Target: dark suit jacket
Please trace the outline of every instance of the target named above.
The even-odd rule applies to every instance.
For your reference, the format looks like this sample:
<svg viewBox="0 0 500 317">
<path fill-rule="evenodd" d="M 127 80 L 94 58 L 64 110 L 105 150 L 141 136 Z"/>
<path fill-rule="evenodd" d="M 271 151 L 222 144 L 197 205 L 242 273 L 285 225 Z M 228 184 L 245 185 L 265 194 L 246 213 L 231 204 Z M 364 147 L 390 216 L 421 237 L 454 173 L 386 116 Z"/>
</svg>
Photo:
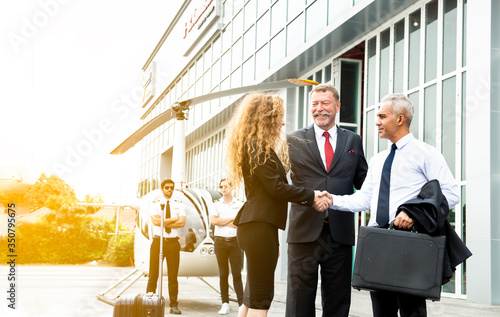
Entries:
<svg viewBox="0 0 500 317">
<path fill-rule="evenodd" d="M 319 190 L 325 190 L 332 194 L 341 195 L 353 194 L 354 188 L 359 189 L 365 179 L 368 167 L 364 154 L 361 137 L 351 131 L 338 127 L 337 132 L 337 142 L 333 160 L 329 171 L 326 170 L 322 161 L 314 133 L 314 129 L 312 125 L 306 128 L 299 130 L 288 136 L 289 149 L 292 166 L 292 181 L 295 186 L 307 187 Z M 317 211 L 311 207 L 295 204 L 291 204 L 287 243 L 298 243 L 311 242 L 317 240 L 323 227 L 325 213 Z M 354 245 L 354 215 L 350 213 L 329 209 L 329 224 L 333 241 L 343 244 Z"/>
<path fill-rule="evenodd" d="M 254 221 L 259 222 L 264 222 L 272 224 L 283 230 L 286 226 L 288 200 L 306 206 L 311 206 L 314 201 L 314 189 L 296 187 L 288 183 L 285 170 L 277 155 L 273 151 L 271 157 L 275 162 L 268 161 L 264 164 L 257 167 L 251 175 L 249 166 L 246 163 L 243 167 L 243 173 L 245 188 L 245 192 L 247 200 L 238 213 L 233 223 L 237 225 Z M 245 157 L 244 162 L 249 162 L 248 157 Z"/>
<path fill-rule="evenodd" d="M 403 211 L 411 218 L 415 220 L 415 225 L 418 232 L 422 232 L 433 236 L 446 235 L 446 254 L 444 263 L 443 278 L 443 284 L 449 281 L 455 271 L 455 267 L 472 255 L 470 251 L 462 241 L 446 218 L 449 212 L 449 207 L 446 198 L 442 193 L 439 181 L 435 179 L 426 183 L 422 188 L 416 199 L 410 200 L 399 206 L 397 213 Z"/>
</svg>

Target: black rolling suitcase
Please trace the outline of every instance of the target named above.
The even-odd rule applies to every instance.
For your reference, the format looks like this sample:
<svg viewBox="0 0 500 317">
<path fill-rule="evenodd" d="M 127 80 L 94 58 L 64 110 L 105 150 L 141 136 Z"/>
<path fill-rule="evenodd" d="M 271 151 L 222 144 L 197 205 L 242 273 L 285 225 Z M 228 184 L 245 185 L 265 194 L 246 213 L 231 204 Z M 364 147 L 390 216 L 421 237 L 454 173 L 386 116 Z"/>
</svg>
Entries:
<svg viewBox="0 0 500 317">
<path fill-rule="evenodd" d="M 165 313 L 165 300 L 162 295 L 163 265 L 163 215 L 162 213 L 160 231 L 160 254 L 159 259 L 160 263 L 159 268 L 159 279 L 158 294 L 150 293 L 121 297 L 116 300 L 113 311 L 113 317 L 141 317 L 145 316 L 152 317 L 163 317 Z"/>
</svg>

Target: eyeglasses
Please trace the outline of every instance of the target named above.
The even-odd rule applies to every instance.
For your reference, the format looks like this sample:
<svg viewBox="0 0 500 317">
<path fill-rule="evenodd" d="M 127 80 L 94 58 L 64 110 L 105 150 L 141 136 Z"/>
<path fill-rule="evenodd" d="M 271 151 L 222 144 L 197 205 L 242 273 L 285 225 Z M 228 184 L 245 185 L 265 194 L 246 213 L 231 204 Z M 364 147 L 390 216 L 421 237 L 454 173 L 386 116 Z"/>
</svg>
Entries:
<svg viewBox="0 0 500 317">
<path fill-rule="evenodd" d="M 173 190 L 174 188 L 174 186 L 163 186 L 163 189 L 169 190 Z"/>
</svg>

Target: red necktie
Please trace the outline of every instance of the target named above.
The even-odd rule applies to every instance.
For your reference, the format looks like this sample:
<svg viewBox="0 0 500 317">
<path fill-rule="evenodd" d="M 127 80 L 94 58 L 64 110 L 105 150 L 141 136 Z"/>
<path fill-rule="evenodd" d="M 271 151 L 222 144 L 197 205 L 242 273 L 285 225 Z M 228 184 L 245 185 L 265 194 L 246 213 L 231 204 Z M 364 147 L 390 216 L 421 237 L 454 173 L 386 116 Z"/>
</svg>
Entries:
<svg viewBox="0 0 500 317">
<path fill-rule="evenodd" d="M 334 152 L 329 140 L 329 134 L 326 130 L 323 134 L 323 135 L 325 138 L 325 155 L 327 171 L 329 171 L 332 160 L 333 160 Z"/>
</svg>

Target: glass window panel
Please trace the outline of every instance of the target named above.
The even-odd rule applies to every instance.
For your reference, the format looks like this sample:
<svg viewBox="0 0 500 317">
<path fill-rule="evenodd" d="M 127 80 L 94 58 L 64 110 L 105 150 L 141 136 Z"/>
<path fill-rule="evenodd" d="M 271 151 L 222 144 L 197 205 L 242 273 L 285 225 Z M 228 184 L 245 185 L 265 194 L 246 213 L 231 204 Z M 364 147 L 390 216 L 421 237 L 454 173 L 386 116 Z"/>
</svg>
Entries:
<svg viewBox="0 0 500 317">
<path fill-rule="evenodd" d="M 461 107 L 462 111 L 461 118 L 462 122 L 461 123 L 461 147 L 462 145 L 461 152 L 461 168 L 462 180 L 466 180 L 466 116 L 467 112 L 466 105 L 466 72 L 462 72 L 462 93 L 461 97 L 462 97 L 461 103 L 462 103 Z"/>
<path fill-rule="evenodd" d="M 351 8 L 353 3 L 352 0 L 329 0 L 329 4 L 328 25 L 330 25 L 336 20 L 340 17 Z"/>
<path fill-rule="evenodd" d="M 224 80 L 229 74 L 231 69 L 231 51 L 229 50 L 222 56 L 221 63 L 221 76 Z"/>
<path fill-rule="evenodd" d="M 269 66 L 269 48 L 267 44 L 257 52 L 256 57 L 256 77 L 260 76 L 260 75 L 268 70 Z"/>
<path fill-rule="evenodd" d="M 419 91 L 418 91 L 408 95 L 408 97 L 412 103 L 414 108 L 412 120 L 410 126 L 410 132 L 417 138 L 419 138 Z"/>
<path fill-rule="evenodd" d="M 294 1 L 289 1 L 288 4 L 287 21 L 290 21 L 294 19 L 298 14 L 302 12 L 304 8 L 305 2 L 304 0 L 296 0 Z"/>
<path fill-rule="evenodd" d="M 297 111 L 297 127 L 295 128 L 302 128 L 305 126 L 304 121 L 304 115 L 305 91 L 305 87 L 299 87 L 298 90 L 299 93 Z"/>
<path fill-rule="evenodd" d="M 251 84 L 254 81 L 255 77 L 254 57 L 252 56 L 251 58 L 246 61 L 243 65 L 243 86 Z"/>
<path fill-rule="evenodd" d="M 287 30 L 287 47 L 286 52 L 287 56 L 291 54 L 297 48 L 304 43 L 304 14 L 300 14 L 295 20 L 288 25 Z"/>
<path fill-rule="evenodd" d="M 234 44 L 232 48 L 232 68 L 238 67 L 242 62 L 242 41 L 243 40 L 239 39 Z"/>
<path fill-rule="evenodd" d="M 424 90 L 424 142 L 436 147 L 436 135 L 437 131 L 436 120 L 436 84 L 428 87 Z"/>
<path fill-rule="evenodd" d="M 231 75 L 231 88 L 237 87 L 241 87 L 241 83 L 242 79 L 241 78 L 242 76 L 241 71 L 241 67 L 240 67 L 234 71 Z"/>
<path fill-rule="evenodd" d="M 232 43 L 232 25 L 230 24 L 229 23 L 223 31 L 222 39 L 223 37 L 222 44 L 222 51 L 224 52 L 228 49 L 229 49 Z"/>
<path fill-rule="evenodd" d="M 341 80 L 340 94 L 341 98 L 340 117 L 340 121 L 344 123 L 357 123 L 359 100 L 358 101 L 359 93 L 359 73 L 360 63 L 355 62 L 341 61 Z"/>
<path fill-rule="evenodd" d="M 376 76 L 375 78 L 376 72 L 376 37 L 374 37 L 368 41 L 368 64 L 367 69 L 368 67 L 367 86 L 367 107 L 370 107 L 375 104 L 375 90 Z"/>
<path fill-rule="evenodd" d="M 330 64 L 325 67 L 325 77 L 324 82 L 327 83 L 331 81 L 332 69 L 332 65 Z"/>
<path fill-rule="evenodd" d="M 315 81 L 321 83 L 322 83 L 322 70 L 320 70 L 316 72 L 315 75 Z"/>
<path fill-rule="evenodd" d="M 389 93 L 389 77 L 390 71 L 389 73 L 390 57 L 390 29 L 386 29 L 385 31 L 381 32 L 380 37 L 380 60 L 379 83 L 379 99 L 381 99 Z"/>
<path fill-rule="evenodd" d="M 464 0 L 463 7 L 463 24 L 462 22 L 463 27 L 462 36 L 463 39 L 462 44 L 462 66 L 466 66 L 466 55 L 467 49 L 466 51 L 467 39 L 467 0 Z"/>
<path fill-rule="evenodd" d="M 204 53 L 204 71 L 209 70 L 212 65 L 212 52 L 211 47 L 210 47 L 206 49 Z"/>
<path fill-rule="evenodd" d="M 204 85 L 203 90 L 204 94 L 209 93 L 211 89 L 212 85 L 211 80 L 212 73 L 210 69 L 204 74 Z"/>
<path fill-rule="evenodd" d="M 233 22 L 233 41 L 239 38 L 243 33 L 243 12 L 241 11 L 234 17 Z"/>
<path fill-rule="evenodd" d="M 246 30 L 255 22 L 256 12 L 256 0 L 249 0 L 245 6 L 245 9 L 244 30 Z"/>
<path fill-rule="evenodd" d="M 234 13 L 238 12 L 242 7 L 243 9 L 243 5 L 245 1 L 246 0 L 234 0 L 234 9 L 233 13 Z"/>
<path fill-rule="evenodd" d="M 420 62 L 420 29 L 421 11 L 420 9 L 410 14 L 409 19 L 409 53 L 409 60 L 408 89 L 411 89 L 415 87 L 419 84 Z"/>
<path fill-rule="evenodd" d="M 404 88 L 403 84 L 404 68 L 404 27 L 405 29 L 404 19 L 394 25 L 394 54 L 393 77 L 393 91 L 396 93 L 402 93 Z"/>
<path fill-rule="evenodd" d="M 190 66 L 189 71 L 189 83 L 192 84 L 196 81 L 196 76 L 195 76 L 196 74 L 194 64 Z"/>
<path fill-rule="evenodd" d="M 270 15 L 268 10 L 263 17 L 257 21 L 257 48 L 259 48 L 263 45 L 269 40 L 270 32 Z"/>
<path fill-rule="evenodd" d="M 257 16 L 259 17 L 269 8 L 270 0 L 257 0 Z"/>
<path fill-rule="evenodd" d="M 243 41 L 243 58 L 245 61 L 249 57 L 254 54 L 255 50 L 255 27 L 253 26 L 244 34 Z"/>
<path fill-rule="evenodd" d="M 285 50 L 286 46 L 285 41 L 285 31 L 282 31 L 271 40 L 271 45 L 270 50 L 271 54 L 270 59 L 270 65 L 272 66 L 274 65 L 285 58 Z"/>
<path fill-rule="evenodd" d="M 366 160 L 369 162 L 372 157 L 373 157 L 374 153 L 374 140 L 373 142 L 375 135 L 375 109 L 366 112 L 366 142 L 365 146 L 366 152 L 365 150 Z"/>
<path fill-rule="evenodd" d="M 232 17 L 232 4 L 233 0 L 228 0 L 223 2 L 222 11 L 223 22 L 224 24 L 229 23 Z"/>
<path fill-rule="evenodd" d="M 327 26 L 327 0 L 318 0 L 313 3 L 310 7 L 306 9 L 306 41 L 312 38 Z"/>
<path fill-rule="evenodd" d="M 464 243 L 466 243 L 466 186 L 462 186 L 461 191 L 462 196 L 461 199 L 462 224 L 461 225 L 461 236 Z M 466 290 L 466 267 L 467 261 L 466 261 L 462 263 L 462 272 L 461 270 L 462 276 L 461 282 L 462 286 L 461 289 L 461 294 L 465 295 L 467 293 Z"/>
<path fill-rule="evenodd" d="M 456 120 L 457 116 L 456 109 L 456 101 L 455 97 L 456 93 L 456 77 L 452 77 L 443 81 L 442 90 L 442 152 L 453 175 L 455 175 L 455 164 L 456 134 Z"/>
<path fill-rule="evenodd" d="M 456 57 L 457 35 L 457 0 L 444 0 L 444 12 L 443 35 L 443 75 L 456 69 Z"/>
<path fill-rule="evenodd" d="M 283 13 L 286 12 L 286 5 L 287 1 L 285 0 L 277 0 L 273 5 L 271 9 L 271 35 L 273 35 L 277 33 L 285 26 L 286 20 L 286 15 Z"/>
<path fill-rule="evenodd" d="M 196 60 L 196 69 L 197 79 L 202 77 L 203 71 L 203 59 L 204 58 L 200 57 Z"/>
<path fill-rule="evenodd" d="M 212 45 L 213 59 L 212 63 L 213 62 L 214 62 L 219 59 L 220 59 L 221 55 L 221 39 L 220 34 L 214 41 Z"/>
<path fill-rule="evenodd" d="M 221 73 L 220 66 L 221 68 L 220 61 L 219 59 L 213 66 L 212 69 L 212 89 L 220 83 L 221 75 Z"/>
<path fill-rule="evenodd" d="M 431 80 L 436 78 L 437 72 L 437 45 L 438 23 L 438 1 L 434 0 L 426 5 L 426 21 L 425 54 L 425 81 L 427 82 Z"/>
</svg>

